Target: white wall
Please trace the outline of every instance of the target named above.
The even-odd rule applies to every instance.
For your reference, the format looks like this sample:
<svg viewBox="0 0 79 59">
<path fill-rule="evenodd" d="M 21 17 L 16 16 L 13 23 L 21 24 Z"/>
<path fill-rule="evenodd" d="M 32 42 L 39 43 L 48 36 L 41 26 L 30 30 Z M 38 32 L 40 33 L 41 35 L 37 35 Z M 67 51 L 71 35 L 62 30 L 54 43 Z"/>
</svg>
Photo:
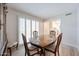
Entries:
<svg viewBox="0 0 79 59">
<path fill-rule="evenodd" d="M 76 12 L 77 11 L 72 12 L 72 14 L 67 16 L 63 15 L 61 17 L 61 30 L 63 34 L 63 44 L 69 45 L 73 47 L 76 47 L 77 43 L 76 45 L 77 41 L 76 43 L 77 39 L 77 31 L 76 33 L 77 25 L 77 21 L 76 23 L 77 19 Z"/>
<path fill-rule="evenodd" d="M 8 10 L 7 17 L 6 28 L 7 26 L 7 36 L 9 43 L 12 43 L 16 41 L 17 39 L 17 32 L 18 34 L 17 30 L 17 26 L 18 22 L 17 23 L 18 19 L 17 21 L 17 16 L 14 11 L 10 10 Z"/>
<path fill-rule="evenodd" d="M 79 51 L 79 7 L 77 10 L 77 47 Z"/>
</svg>

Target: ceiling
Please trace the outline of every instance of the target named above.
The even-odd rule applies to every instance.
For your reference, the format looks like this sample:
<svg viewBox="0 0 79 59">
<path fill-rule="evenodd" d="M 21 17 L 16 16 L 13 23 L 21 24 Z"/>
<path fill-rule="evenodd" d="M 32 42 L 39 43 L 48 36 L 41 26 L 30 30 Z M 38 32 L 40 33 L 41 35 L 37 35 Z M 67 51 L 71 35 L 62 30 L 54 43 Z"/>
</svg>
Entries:
<svg viewBox="0 0 79 59">
<path fill-rule="evenodd" d="M 76 9 L 77 7 L 78 9 L 79 4 L 77 3 L 8 3 L 8 7 L 12 8 L 16 10 L 20 11 L 31 14 L 32 15 L 40 17 L 44 19 L 47 19 L 60 14 L 70 12 Z"/>
</svg>

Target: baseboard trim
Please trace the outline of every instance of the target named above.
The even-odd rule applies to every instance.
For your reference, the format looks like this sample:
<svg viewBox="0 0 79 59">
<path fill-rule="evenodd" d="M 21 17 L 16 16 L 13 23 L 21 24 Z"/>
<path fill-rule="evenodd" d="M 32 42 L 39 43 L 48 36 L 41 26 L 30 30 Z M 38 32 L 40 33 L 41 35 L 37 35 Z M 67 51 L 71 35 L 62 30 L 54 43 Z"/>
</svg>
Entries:
<svg viewBox="0 0 79 59">
<path fill-rule="evenodd" d="M 79 44 L 77 44 L 77 48 L 79 52 Z"/>
<path fill-rule="evenodd" d="M 77 49 L 78 49 L 77 45 L 70 44 L 70 43 L 63 42 L 62 44 L 73 47 Z"/>
</svg>

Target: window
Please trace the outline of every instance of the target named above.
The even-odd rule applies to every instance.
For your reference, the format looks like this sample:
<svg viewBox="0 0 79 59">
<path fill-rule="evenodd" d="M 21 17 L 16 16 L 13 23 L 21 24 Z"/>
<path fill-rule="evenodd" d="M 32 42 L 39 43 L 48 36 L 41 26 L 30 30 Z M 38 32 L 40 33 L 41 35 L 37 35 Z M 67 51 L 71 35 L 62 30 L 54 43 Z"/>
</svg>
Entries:
<svg viewBox="0 0 79 59">
<path fill-rule="evenodd" d="M 32 20 L 32 38 L 33 36 L 33 31 L 37 31 L 39 36 L 39 21 Z"/>
<path fill-rule="evenodd" d="M 60 32 L 60 24 L 61 24 L 60 20 L 54 20 L 56 21 L 52 21 L 52 29 L 56 31 L 57 33 Z"/>
<path fill-rule="evenodd" d="M 33 31 L 37 31 L 35 29 L 35 20 L 32 20 L 32 38 L 33 36 Z"/>
<path fill-rule="evenodd" d="M 49 33 L 49 23 L 50 25 L 49 21 L 45 21 L 47 22 L 44 22 L 44 35 L 48 35 Z"/>
<path fill-rule="evenodd" d="M 22 32 L 25 36 L 25 18 L 19 18 L 19 33 L 18 31 L 19 37 L 19 44 L 23 44 Z"/>
<path fill-rule="evenodd" d="M 39 36 L 39 21 L 36 21 L 36 30 L 38 33 Z"/>
<path fill-rule="evenodd" d="M 39 34 L 39 21 L 33 20 L 26 18 L 24 18 L 20 17 L 19 20 L 19 29 L 18 27 L 19 31 L 18 34 L 19 32 L 19 44 L 23 44 L 22 32 L 26 37 L 27 41 L 28 43 L 30 38 L 31 39 L 33 36 L 33 31 L 38 31 L 38 36 Z"/>
<path fill-rule="evenodd" d="M 29 40 L 31 37 L 31 20 L 27 19 L 26 20 L 26 32 L 27 42 L 29 42 Z"/>
</svg>

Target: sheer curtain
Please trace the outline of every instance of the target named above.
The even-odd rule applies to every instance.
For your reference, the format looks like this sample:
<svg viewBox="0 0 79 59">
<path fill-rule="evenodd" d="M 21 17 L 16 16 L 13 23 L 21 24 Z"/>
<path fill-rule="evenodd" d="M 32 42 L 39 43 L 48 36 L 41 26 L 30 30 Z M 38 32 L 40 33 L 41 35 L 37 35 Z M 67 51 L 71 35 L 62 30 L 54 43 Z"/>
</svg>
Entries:
<svg viewBox="0 0 79 59">
<path fill-rule="evenodd" d="M 38 36 L 39 34 L 39 22 L 41 21 L 38 21 L 30 19 L 23 17 L 19 17 L 18 19 L 19 21 L 18 28 L 19 26 L 18 30 L 18 34 L 19 44 L 23 44 L 22 32 L 26 37 L 27 38 L 27 42 L 29 42 L 29 41 L 33 36 L 33 31 L 38 31 Z"/>
<path fill-rule="evenodd" d="M 33 36 L 33 31 L 37 30 L 36 29 L 35 26 L 36 28 L 35 20 L 32 20 L 32 38 Z"/>
<path fill-rule="evenodd" d="M 39 21 L 33 20 L 32 21 L 32 38 L 33 36 L 33 32 L 36 31 L 38 32 L 38 36 L 39 34 Z"/>
<path fill-rule="evenodd" d="M 45 21 L 44 24 L 44 35 L 50 34 L 48 33 L 52 30 L 56 31 L 56 33 L 57 35 L 60 31 L 61 33 L 60 25 L 61 27 L 61 19 L 57 18 L 59 19 L 49 21 Z"/>
<path fill-rule="evenodd" d="M 56 34 L 59 34 L 61 32 L 60 27 L 61 23 L 60 19 L 59 19 L 52 21 L 52 25 L 51 30 L 57 31 L 56 32 Z"/>
<path fill-rule="evenodd" d="M 18 39 L 19 43 L 19 44 L 23 44 L 22 32 L 25 36 L 25 18 L 21 17 L 19 17 L 19 21 L 18 26 L 19 24 L 18 28 L 19 26 L 18 30 L 19 28 L 18 33 L 19 39 L 18 37 L 19 41 Z"/>
<path fill-rule="evenodd" d="M 40 30 L 39 32 L 39 26 L 40 26 L 38 21 L 36 21 L 36 30 L 38 33 L 38 37 L 39 35 Z"/>
<path fill-rule="evenodd" d="M 29 42 L 29 40 L 31 37 L 31 20 L 27 19 L 26 20 L 26 34 L 27 42 Z"/>
</svg>

